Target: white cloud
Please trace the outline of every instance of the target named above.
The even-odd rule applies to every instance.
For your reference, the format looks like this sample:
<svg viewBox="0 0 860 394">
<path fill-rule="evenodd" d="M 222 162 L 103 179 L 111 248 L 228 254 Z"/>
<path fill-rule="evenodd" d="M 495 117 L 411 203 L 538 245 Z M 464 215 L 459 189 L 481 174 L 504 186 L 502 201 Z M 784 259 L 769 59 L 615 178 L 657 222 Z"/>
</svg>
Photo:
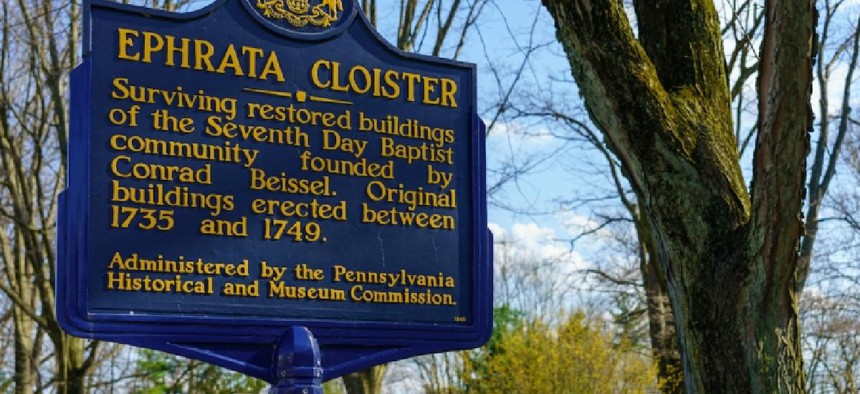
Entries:
<svg viewBox="0 0 860 394">
<path fill-rule="evenodd" d="M 515 121 L 506 123 L 497 123 L 488 135 L 488 145 L 506 151 L 512 150 L 517 151 L 521 149 L 541 149 L 554 146 L 558 144 L 558 140 L 551 134 L 549 130 L 542 126 L 527 125 L 520 122 Z"/>
<path fill-rule="evenodd" d="M 559 239 L 554 229 L 533 223 L 514 223 L 507 229 L 496 223 L 490 223 L 489 227 L 494 235 L 494 259 L 496 264 L 528 264 L 546 262 L 551 262 L 566 273 L 570 273 L 585 268 L 588 264 L 578 252 L 570 249 L 565 241 Z"/>
</svg>

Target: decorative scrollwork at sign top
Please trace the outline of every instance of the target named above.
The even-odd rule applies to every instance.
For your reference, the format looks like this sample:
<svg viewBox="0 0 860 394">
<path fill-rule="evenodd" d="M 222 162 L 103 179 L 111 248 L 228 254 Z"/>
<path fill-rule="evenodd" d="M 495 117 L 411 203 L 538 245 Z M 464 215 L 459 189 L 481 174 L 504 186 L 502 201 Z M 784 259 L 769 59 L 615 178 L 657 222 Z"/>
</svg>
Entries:
<svg viewBox="0 0 860 394">
<path fill-rule="evenodd" d="M 321 0 L 319 4 L 311 7 L 309 0 L 257 0 L 256 7 L 261 10 L 264 17 L 272 19 L 282 19 L 287 21 L 292 25 L 296 27 L 303 27 L 309 24 L 325 28 L 330 26 L 334 22 L 338 20 L 339 15 L 343 10 L 342 0 Z"/>
</svg>

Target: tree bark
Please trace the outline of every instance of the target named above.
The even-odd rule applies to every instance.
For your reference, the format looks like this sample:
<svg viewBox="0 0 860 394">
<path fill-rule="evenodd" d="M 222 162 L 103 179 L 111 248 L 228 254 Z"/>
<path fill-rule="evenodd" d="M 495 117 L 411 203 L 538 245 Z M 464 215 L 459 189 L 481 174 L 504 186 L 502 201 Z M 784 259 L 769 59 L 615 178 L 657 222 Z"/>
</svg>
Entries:
<svg viewBox="0 0 860 394">
<path fill-rule="evenodd" d="M 542 0 L 556 22 L 557 36 L 564 48 L 592 120 L 603 133 L 623 167 L 647 220 L 657 274 L 665 284 L 674 315 L 687 392 L 775 393 L 805 390 L 799 339 L 796 285 L 797 254 L 802 228 L 799 220 L 812 116 L 809 105 L 815 14 L 812 1 L 766 1 L 765 37 L 759 74 L 759 133 L 755 151 L 752 194 L 748 193 L 741 171 L 732 121 L 718 14 L 711 0 L 634 0 L 639 30 L 637 40 L 620 0 Z"/>
</svg>

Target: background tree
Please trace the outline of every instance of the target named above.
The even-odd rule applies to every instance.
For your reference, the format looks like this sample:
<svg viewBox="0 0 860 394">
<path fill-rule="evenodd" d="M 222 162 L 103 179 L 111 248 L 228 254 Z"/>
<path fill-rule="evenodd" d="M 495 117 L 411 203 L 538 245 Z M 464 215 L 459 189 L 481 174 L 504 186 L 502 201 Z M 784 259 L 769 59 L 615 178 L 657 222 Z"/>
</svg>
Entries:
<svg viewBox="0 0 860 394">
<path fill-rule="evenodd" d="M 804 352 L 808 355 L 806 368 L 808 379 L 807 386 L 808 392 L 835 393 L 856 393 L 860 387 L 857 378 L 860 374 L 860 341 L 857 337 L 857 333 L 860 328 L 856 299 L 850 301 L 824 294 L 815 295 L 807 294 L 803 299 L 804 334 L 803 341 Z"/>
<path fill-rule="evenodd" d="M 131 382 L 128 389 L 131 393 L 140 394 L 173 394 L 188 393 L 211 394 L 260 393 L 268 386 L 266 382 L 195 360 L 189 360 L 175 356 L 166 356 L 157 351 L 146 349 L 141 349 L 136 362 L 137 369 L 135 374 L 138 378 Z"/>
<path fill-rule="evenodd" d="M 65 186 L 68 126 L 68 72 L 79 63 L 81 11 L 79 3 L 47 0 L 16 0 L 2 3 L 0 10 L 0 158 L 0 268 L 0 291 L 4 295 L 3 318 L 5 337 L 13 351 L 14 373 L 10 379 L 0 377 L 0 386 L 13 387 L 14 393 L 30 393 L 48 391 L 63 393 L 83 393 L 103 383 L 93 373 L 101 362 L 116 355 L 119 347 L 72 337 L 62 331 L 57 320 L 54 293 L 56 254 L 57 196 Z M 169 1 L 161 5 L 172 7 L 180 3 Z"/>
<path fill-rule="evenodd" d="M 2 6 L 2 36 L 0 44 L 0 158 L 3 170 L 0 174 L 0 263 L 4 274 L 0 280 L 0 289 L 9 301 L 9 315 L 13 324 L 15 373 L 13 390 L 18 393 L 38 392 L 50 388 L 62 393 L 84 393 L 85 377 L 95 365 L 99 342 L 87 342 L 67 335 L 61 330 L 55 316 L 56 307 L 53 293 L 55 256 L 54 251 L 57 216 L 56 197 L 65 185 L 66 144 L 68 112 L 66 73 L 77 63 L 79 35 L 78 31 L 80 8 L 75 2 L 31 1 L 20 0 L 13 5 L 5 1 Z"/>
<path fill-rule="evenodd" d="M 596 326 L 601 320 L 578 313 L 561 313 L 561 325 L 552 326 L 540 321 L 528 321 L 520 317 L 500 314 L 515 319 L 500 326 L 491 342 L 484 351 L 477 352 L 467 365 L 465 374 L 471 378 L 467 382 L 465 393 L 642 393 L 656 389 L 655 373 L 647 356 L 632 350 L 628 341 L 615 341 L 613 335 Z"/>
</svg>

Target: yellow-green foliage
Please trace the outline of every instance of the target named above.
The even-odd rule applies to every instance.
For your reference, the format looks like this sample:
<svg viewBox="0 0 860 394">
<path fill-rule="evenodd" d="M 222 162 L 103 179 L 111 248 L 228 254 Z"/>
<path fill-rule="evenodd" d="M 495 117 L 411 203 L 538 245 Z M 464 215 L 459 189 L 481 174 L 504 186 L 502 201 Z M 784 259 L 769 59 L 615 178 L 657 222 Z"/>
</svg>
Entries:
<svg viewBox="0 0 860 394">
<path fill-rule="evenodd" d="M 573 313 L 559 327 L 553 327 L 541 322 L 522 322 L 496 328 L 501 331 L 491 349 L 485 349 L 479 354 L 466 360 L 466 393 L 634 393 L 657 392 L 656 370 L 646 350 L 634 348 L 624 340 L 616 341 L 611 334 L 590 323 L 583 313 Z"/>
</svg>

